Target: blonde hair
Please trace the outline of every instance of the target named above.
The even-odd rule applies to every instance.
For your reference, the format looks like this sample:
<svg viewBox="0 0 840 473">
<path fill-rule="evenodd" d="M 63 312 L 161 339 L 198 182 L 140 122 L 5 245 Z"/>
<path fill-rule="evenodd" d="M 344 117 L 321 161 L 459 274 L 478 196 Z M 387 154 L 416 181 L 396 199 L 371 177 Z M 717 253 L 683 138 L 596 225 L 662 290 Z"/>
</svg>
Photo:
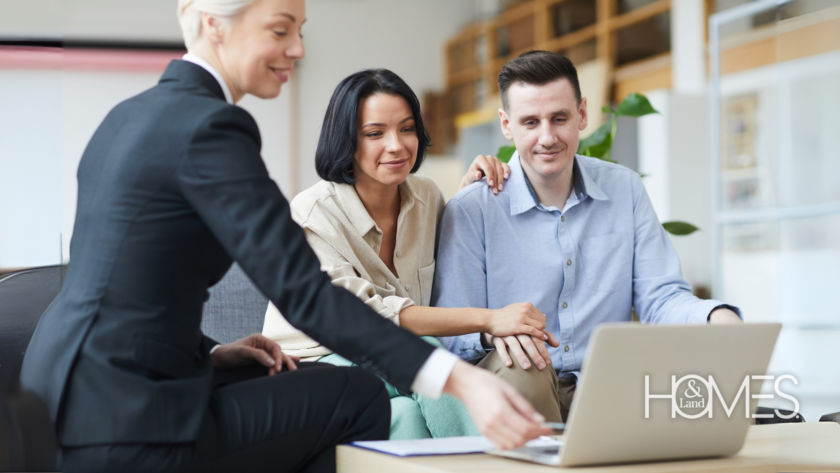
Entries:
<svg viewBox="0 0 840 473">
<path fill-rule="evenodd" d="M 182 31 L 186 47 L 189 49 L 196 40 L 200 37 L 202 24 L 202 13 L 207 13 L 216 17 L 227 23 L 231 22 L 241 11 L 255 0 L 179 0 L 178 5 L 178 18 Z"/>
</svg>

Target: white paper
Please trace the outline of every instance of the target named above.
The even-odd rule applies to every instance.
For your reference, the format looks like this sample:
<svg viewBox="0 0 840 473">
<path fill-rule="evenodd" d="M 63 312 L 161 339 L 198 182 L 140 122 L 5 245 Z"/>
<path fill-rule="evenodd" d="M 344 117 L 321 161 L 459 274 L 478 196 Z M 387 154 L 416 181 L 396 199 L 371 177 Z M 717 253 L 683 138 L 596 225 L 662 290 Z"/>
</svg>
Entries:
<svg viewBox="0 0 840 473">
<path fill-rule="evenodd" d="M 354 446 L 402 457 L 411 456 L 446 455 L 482 453 L 494 449 L 493 445 L 486 437 L 480 436 L 456 437 L 410 440 L 384 441 L 362 441 L 352 442 Z M 542 437 L 525 444 L 529 447 L 538 447 L 560 445 L 559 441 L 549 437 Z"/>
<path fill-rule="evenodd" d="M 472 436 L 470 437 L 457 437 L 387 441 L 361 441 L 353 442 L 352 445 L 363 448 L 403 457 L 408 456 L 443 455 L 482 453 L 493 448 L 492 443 L 484 436 Z"/>
</svg>

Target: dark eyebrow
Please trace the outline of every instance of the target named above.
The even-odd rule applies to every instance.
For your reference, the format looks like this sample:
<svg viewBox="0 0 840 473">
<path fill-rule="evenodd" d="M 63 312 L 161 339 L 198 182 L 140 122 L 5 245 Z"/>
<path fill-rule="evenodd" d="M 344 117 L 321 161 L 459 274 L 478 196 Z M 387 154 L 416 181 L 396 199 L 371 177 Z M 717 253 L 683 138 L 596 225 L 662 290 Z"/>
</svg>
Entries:
<svg viewBox="0 0 840 473">
<path fill-rule="evenodd" d="M 362 126 L 362 128 L 377 126 L 381 126 L 382 127 L 386 126 L 386 124 L 380 123 L 367 123 Z M 400 124 L 404 123 L 411 120 L 415 120 L 413 116 L 409 116 L 401 121 Z"/>
<path fill-rule="evenodd" d="M 562 115 L 570 115 L 571 113 L 569 109 L 561 109 L 561 110 L 553 112 L 551 116 Z M 527 116 L 520 118 L 519 123 L 524 122 L 530 120 L 538 120 L 538 117 L 531 115 L 533 116 Z"/>
</svg>

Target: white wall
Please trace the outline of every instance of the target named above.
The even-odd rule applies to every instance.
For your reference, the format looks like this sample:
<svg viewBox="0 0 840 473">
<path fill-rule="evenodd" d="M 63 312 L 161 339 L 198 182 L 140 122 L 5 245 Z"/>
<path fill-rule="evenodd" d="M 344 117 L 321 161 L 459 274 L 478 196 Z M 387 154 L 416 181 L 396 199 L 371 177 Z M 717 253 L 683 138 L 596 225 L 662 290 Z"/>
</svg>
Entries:
<svg viewBox="0 0 840 473">
<path fill-rule="evenodd" d="M 340 81 L 351 73 L 367 68 L 379 67 L 390 69 L 404 79 L 420 97 L 425 90 L 441 91 L 444 85 L 444 47 L 446 40 L 455 35 L 473 15 L 475 3 L 467 0 L 310 0 L 307 4 L 308 22 L 304 28 L 306 57 L 298 66 L 300 113 L 298 118 L 300 127 L 300 190 L 306 189 L 318 180 L 314 167 L 314 155 L 325 111 L 333 91 Z"/>
<path fill-rule="evenodd" d="M 659 113 L 645 116 L 638 119 L 638 172 L 645 176 L 643 180 L 647 192 L 659 219 L 663 222 L 671 220 L 670 207 L 670 198 L 669 133 L 668 108 L 670 93 L 666 90 L 658 90 L 645 93 L 651 104 Z"/>
<path fill-rule="evenodd" d="M 263 157 L 271 175 L 289 198 L 318 181 L 314 167 L 314 153 L 327 103 L 336 85 L 346 76 L 364 68 L 385 66 L 404 78 L 420 97 L 425 90 L 442 91 L 444 84 L 444 44 L 475 14 L 477 2 L 468 0 L 309 0 L 304 38 L 307 55 L 278 99 L 266 102 L 248 96 L 239 104 L 254 114 L 263 135 Z M 76 206 L 76 169 L 87 142 L 108 111 L 118 103 L 156 84 L 159 73 L 4 69 L 0 67 L 0 269 L 59 263 L 59 235 L 63 235 L 63 256 L 67 260 Z M 180 42 L 175 0 L 0 0 L 0 38 L 55 38 L 117 41 Z M 457 167 L 448 162 L 430 163 L 426 171 L 446 184 Z"/>
<path fill-rule="evenodd" d="M 58 263 L 61 251 L 65 260 L 69 257 L 69 245 L 74 223 L 77 191 L 76 174 L 79 162 L 89 139 L 106 115 L 116 104 L 155 85 L 159 79 L 160 73 L 81 71 L 29 70 L 0 70 L 0 90 L 16 92 L 0 95 L 0 268 L 13 268 Z M 282 189 L 290 186 L 289 159 L 289 99 L 282 97 L 265 102 L 249 96 L 239 104 L 254 115 L 261 128 L 263 137 L 263 157 L 271 175 Z M 59 251 L 60 234 L 64 249 Z"/>
<path fill-rule="evenodd" d="M 61 223 L 61 133 L 62 119 L 61 112 L 62 94 L 60 73 L 55 71 L 0 71 L 0 267 L 11 268 L 39 265 L 58 264 L 60 255 L 59 238 Z"/>
<path fill-rule="evenodd" d="M 180 42 L 181 37 L 176 15 L 177 0 L 0 0 L 0 37 L 9 38 L 21 37 L 26 38 L 58 38 L 82 40 L 104 39 L 110 41 L 135 41 Z"/>
</svg>

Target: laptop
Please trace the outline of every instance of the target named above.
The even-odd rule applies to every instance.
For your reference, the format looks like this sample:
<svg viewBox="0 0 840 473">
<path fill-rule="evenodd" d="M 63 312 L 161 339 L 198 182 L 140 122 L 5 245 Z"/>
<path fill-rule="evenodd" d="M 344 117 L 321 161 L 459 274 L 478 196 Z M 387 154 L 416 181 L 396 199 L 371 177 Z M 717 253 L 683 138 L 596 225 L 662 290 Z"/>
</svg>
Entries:
<svg viewBox="0 0 840 473">
<path fill-rule="evenodd" d="M 492 454 L 555 466 L 573 466 L 727 456 L 735 454 L 742 448 L 758 402 L 752 395 L 759 394 L 782 324 L 675 325 L 606 324 L 597 328 L 592 335 L 566 426 L 565 438 L 553 445 L 544 443 L 509 451 L 490 450 Z"/>
</svg>

